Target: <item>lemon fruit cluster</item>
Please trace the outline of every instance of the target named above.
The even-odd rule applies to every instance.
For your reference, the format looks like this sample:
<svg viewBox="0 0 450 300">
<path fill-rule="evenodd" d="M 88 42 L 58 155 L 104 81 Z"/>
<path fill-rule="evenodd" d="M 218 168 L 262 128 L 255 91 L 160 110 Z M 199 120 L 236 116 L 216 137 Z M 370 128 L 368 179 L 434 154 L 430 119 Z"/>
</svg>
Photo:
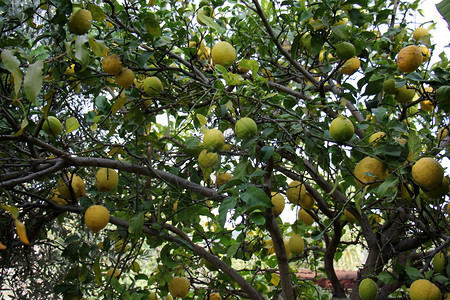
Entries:
<svg viewBox="0 0 450 300">
<path fill-rule="evenodd" d="M 302 198 L 304 198 L 306 194 L 306 189 L 305 185 L 298 181 L 292 181 L 289 185 L 288 189 L 286 191 L 286 195 L 290 203 L 299 205 Z"/>
<path fill-rule="evenodd" d="M 79 9 L 70 16 L 69 21 L 67 24 L 68 26 L 69 32 L 70 32 L 77 35 L 83 35 L 87 33 L 90 29 L 92 24 L 91 25 L 92 19 L 92 15 L 90 11 L 85 9 Z"/>
<path fill-rule="evenodd" d="M 119 179 L 118 174 L 114 169 L 104 168 L 100 168 L 97 172 L 95 176 L 95 183 L 97 187 L 98 190 L 104 192 L 109 192 L 113 190 L 117 187 Z"/>
<path fill-rule="evenodd" d="M 109 221 L 110 216 L 108 211 L 107 208 L 101 205 L 93 205 L 88 208 L 85 213 L 84 216 L 85 223 L 88 228 L 95 233 L 98 233 L 101 229 L 105 228 Z"/>
<path fill-rule="evenodd" d="M 178 297 L 182 298 L 186 297 L 189 292 L 190 287 L 190 283 L 188 279 L 186 277 L 178 276 L 177 276 L 172 278 L 171 282 L 169 284 L 169 290 L 170 294 L 174 297 Z"/>
<path fill-rule="evenodd" d="M 55 137 L 61 134 L 62 130 L 62 125 L 61 123 L 56 117 L 52 116 L 48 116 L 46 120 L 45 119 L 42 125 L 42 130 L 47 134 Z"/>
</svg>

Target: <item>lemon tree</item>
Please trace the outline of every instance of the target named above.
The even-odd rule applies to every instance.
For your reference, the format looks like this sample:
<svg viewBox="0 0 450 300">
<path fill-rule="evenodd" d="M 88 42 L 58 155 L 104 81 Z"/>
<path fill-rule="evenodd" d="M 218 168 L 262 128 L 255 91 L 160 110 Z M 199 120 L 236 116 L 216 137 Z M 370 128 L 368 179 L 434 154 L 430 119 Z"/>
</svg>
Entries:
<svg viewBox="0 0 450 300">
<path fill-rule="evenodd" d="M 238 1 L 211 0 L 193 1 L 161 0 L 141 1 L 38 1 L 0 1 L 1 32 L 0 47 L 0 248 L 3 294 L 7 297 L 42 299 L 310 299 L 437 298 L 450 293 L 448 284 L 449 196 L 450 65 L 447 54 L 435 44 L 449 34 L 436 23 L 449 18 L 445 2 L 437 5 L 443 15 L 421 20 L 424 4 L 418 0 L 404 1 L 272 1 L 260 0 Z M 335 270 L 343 264 L 360 272 L 351 291 L 339 281 Z M 324 289 L 296 275 L 304 269 L 329 280 L 332 289 Z"/>
</svg>

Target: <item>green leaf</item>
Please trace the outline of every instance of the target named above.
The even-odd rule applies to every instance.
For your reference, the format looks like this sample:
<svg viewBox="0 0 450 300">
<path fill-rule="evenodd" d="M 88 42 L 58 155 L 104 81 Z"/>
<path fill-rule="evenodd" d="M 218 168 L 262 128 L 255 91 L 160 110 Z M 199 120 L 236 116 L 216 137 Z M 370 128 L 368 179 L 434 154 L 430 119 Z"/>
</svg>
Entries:
<svg viewBox="0 0 450 300">
<path fill-rule="evenodd" d="M 122 97 L 117 98 L 113 105 L 112 106 L 111 110 L 112 114 L 114 114 L 122 108 L 125 104 L 128 98 L 120 96 Z"/>
<path fill-rule="evenodd" d="M 171 254 L 170 250 L 172 250 L 172 245 L 170 244 L 168 244 L 164 246 L 161 251 L 160 254 L 161 263 L 165 266 L 169 268 L 173 268 L 177 266 L 178 264 L 178 262 L 172 259 L 173 255 Z"/>
<path fill-rule="evenodd" d="M 414 129 L 410 129 L 410 131 L 407 144 L 413 160 L 416 160 L 420 154 L 422 150 L 422 146 L 421 141 L 417 133 Z"/>
<path fill-rule="evenodd" d="M 389 174 L 383 183 L 379 186 L 378 191 L 380 196 L 381 196 L 385 195 L 390 188 L 396 188 L 399 182 L 398 178 L 395 176 L 391 174 Z"/>
<path fill-rule="evenodd" d="M 0 205 L 1 208 L 9 212 L 10 212 L 11 215 L 13 219 L 17 219 L 19 216 L 19 211 L 17 207 L 8 205 Z"/>
<path fill-rule="evenodd" d="M 227 257 L 233 257 L 236 253 L 240 246 L 240 244 L 239 243 L 235 243 L 228 247 L 227 253 Z"/>
<path fill-rule="evenodd" d="M 449 29 L 450 27 L 450 1 L 446 0 L 444 0 L 437 4 L 436 3 L 436 7 L 439 12 L 447 22 L 448 24 Z"/>
<path fill-rule="evenodd" d="M 93 21 L 97 21 L 101 22 L 104 21 L 106 19 L 106 15 L 102 9 L 98 6 L 92 3 L 89 3 L 87 7 L 87 9 L 91 12 Z"/>
<path fill-rule="evenodd" d="M 24 119 L 23 119 L 21 123 L 21 127 L 17 132 L 12 135 L 14 136 L 18 136 L 22 135 L 24 129 L 26 128 L 28 124 L 28 120 L 26 118 Z"/>
<path fill-rule="evenodd" d="M 271 158 L 274 152 L 275 152 L 275 148 L 272 146 L 266 146 L 268 145 L 261 147 L 260 153 L 261 161 L 266 161 Z"/>
<path fill-rule="evenodd" d="M 108 53 L 108 49 L 104 41 L 102 40 L 97 40 L 91 37 L 88 42 L 89 42 L 89 46 L 95 54 L 99 57 L 106 57 Z"/>
<path fill-rule="evenodd" d="M 242 59 L 239 63 L 239 66 L 248 69 L 252 72 L 252 76 L 255 77 L 260 67 L 259 63 L 257 61 L 253 60 L 246 59 Z"/>
<path fill-rule="evenodd" d="M 80 127 L 80 125 L 78 121 L 75 117 L 71 117 L 67 119 L 65 125 L 65 134 L 72 132 L 76 130 Z"/>
<path fill-rule="evenodd" d="M 7 50 L 3 49 L 1 55 L 2 61 L 6 69 L 13 75 L 14 79 L 14 87 L 16 98 L 18 94 L 19 93 L 23 77 L 21 72 L 19 68 L 20 62 L 13 54 L 10 50 Z"/>
<path fill-rule="evenodd" d="M 85 44 L 89 39 L 87 35 L 82 35 L 84 36 L 77 36 L 75 44 L 75 58 L 80 62 L 82 66 L 81 71 L 85 70 L 88 67 L 90 58 L 89 53 L 89 51 Z"/>
<path fill-rule="evenodd" d="M 142 229 L 144 224 L 144 212 L 141 212 L 132 217 L 132 218 L 130 222 L 130 225 L 128 229 L 128 232 L 133 235 L 138 235 L 142 233 Z"/>
<path fill-rule="evenodd" d="M 396 280 L 390 273 L 386 272 L 382 272 L 377 275 L 377 278 L 384 283 L 389 284 L 391 284 L 395 282 Z"/>
<path fill-rule="evenodd" d="M 228 210 L 236 208 L 235 207 L 237 202 L 237 198 L 235 196 L 231 196 L 222 201 L 222 202 L 219 208 L 219 213 L 218 220 L 221 227 L 224 228 L 224 225 L 226 221 L 227 217 Z"/>
<path fill-rule="evenodd" d="M 412 267 L 406 267 L 405 270 L 408 275 L 410 279 L 414 280 L 418 279 L 423 278 L 423 276 L 421 272 L 417 269 Z"/>
<path fill-rule="evenodd" d="M 24 80 L 24 89 L 25 93 L 29 100 L 36 104 L 35 101 L 42 88 L 43 81 L 42 70 L 45 63 L 41 60 L 40 60 L 29 66 L 26 74 Z"/>
<path fill-rule="evenodd" d="M 246 210 L 251 210 L 260 206 L 268 208 L 273 207 L 269 197 L 267 195 L 261 188 L 258 188 L 252 185 L 249 185 L 243 194 L 241 194 L 241 198 L 246 204 Z"/>
<path fill-rule="evenodd" d="M 209 27 L 214 29 L 220 33 L 225 33 L 226 31 L 226 29 L 218 25 L 214 20 L 214 19 L 204 14 L 198 14 L 197 16 L 199 20 L 200 21 L 207 25 Z"/>
<path fill-rule="evenodd" d="M 158 37 L 161 35 L 162 31 L 160 27 L 159 23 L 154 14 L 150 13 L 146 13 L 144 16 L 143 20 L 145 24 L 145 26 L 148 32 L 153 36 Z"/>
<path fill-rule="evenodd" d="M 198 113 L 197 112 L 196 117 L 198 120 L 201 126 L 203 126 L 207 124 L 207 120 L 205 116 L 201 114 Z"/>
</svg>

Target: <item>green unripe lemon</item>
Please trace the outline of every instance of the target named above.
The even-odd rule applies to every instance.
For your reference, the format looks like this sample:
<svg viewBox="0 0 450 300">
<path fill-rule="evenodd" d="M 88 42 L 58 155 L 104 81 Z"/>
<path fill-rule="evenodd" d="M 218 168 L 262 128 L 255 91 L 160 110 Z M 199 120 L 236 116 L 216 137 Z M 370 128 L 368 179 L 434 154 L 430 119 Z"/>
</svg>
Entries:
<svg viewBox="0 0 450 300">
<path fill-rule="evenodd" d="M 410 102 L 414 97 L 416 93 L 415 89 L 410 89 L 405 86 L 400 87 L 402 88 L 398 88 L 396 92 L 394 97 L 399 103 L 406 104 Z"/>
<path fill-rule="evenodd" d="M 151 96 L 160 94 L 163 90 L 163 85 L 160 79 L 154 76 L 150 77 L 148 77 L 144 80 L 143 84 L 143 88 L 146 94 Z"/>
<path fill-rule="evenodd" d="M 200 152 L 198 159 L 198 163 L 201 168 L 204 169 L 208 169 L 213 167 L 218 161 L 218 155 L 215 153 L 211 153 L 206 151 L 208 150 L 202 150 L 204 151 Z"/>
<path fill-rule="evenodd" d="M 354 128 L 353 124 L 349 119 L 345 117 L 340 115 L 331 122 L 329 129 L 331 135 L 335 140 L 339 142 L 343 142 L 347 141 L 351 139 L 354 133 Z"/>
<path fill-rule="evenodd" d="M 449 104 L 450 102 L 450 86 L 446 85 L 447 86 L 442 86 L 437 89 L 436 92 L 436 100 L 441 104 Z"/>
<path fill-rule="evenodd" d="M 77 35 L 83 35 L 87 33 L 91 27 L 92 15 L 90 11 L 85 9 L 80 9 L 73 13 L 69 19 L 69 22 L 67 23 L 69 31 Z"/>
<path fill-rule="evenodd" d="M 237 138 L 242 139 L 250 139 L 257 135 L 257 126 L 254 120 L 250 118 L 246 117 L 244 117 L 237 121 L 235 125 L 235 133 Z"/>
<path fill-rule="evenodd" d="M 42 126 L 42 130 L 49 135 L 57 137 L 62 131 L 62 125 L 61 123 L 56 117 L 52 116 L 48 116 L 46 120 L 44 122 Z"/>
<path fill-rule="evenodd" d="M 361 299 L 364 300 L 372 300 L 376 298 L 377 294 L 377 286 L 375 282 L 371 279 L 369 278 L 365 278 L 367 279 L 362 280 L 359 286 L 359 294 Z"/>
<path fill-rule="evenodd" d="M 209 129 L 204 135 L 203 140 L 203 144 L 207 151 L 212 152 L 216 152 L 222 149 L 222 148 L 225 144 L 225 138 L 223 134 L 220 130 L 216 129 Z"/>
<path fill-rule="evenodd" d="M 446 260 L 444 254 L 441 252 L 437 252 L 439 253 L 436 253 L 432 260 L 432 264 L 435 271 L 441 274 L 445 267 L 445 264 Z"/>
<path fill-rule="evenodd" d="M 395 85 L 395 80 L 393 79 L 388 79 L 384 81 L 382 87 L 383 85 L 383 91 L 387 94 L 395 94 L 397 90 L 397 87 Z"/>
<path fill-rule="evenodd" d="M 221 41 L 214 45 L 211 52 L 211 56 L 214 63 L 226 67 L 228 67 L 232 65 L 236 58 L 236 53 L 234 48 L 232 45 L 225 41 Z"/>
<path fill-rule="evenodd" d="M 289 249 L 292 254 L 296 255 L 300 255 L 304 250 L 304 246 L 305 248 L 303 237 L 298 234 L 294 234 L 289 240 Z"/>
<path fill-rule="evenodd" d="M 355 56 L 356 52 L 354 45 L 348 42 L 343 42 L 336 45 L 336 53 L 339 58 L 343 60 L 346 60 L 351 58 Z"/>
</svg>

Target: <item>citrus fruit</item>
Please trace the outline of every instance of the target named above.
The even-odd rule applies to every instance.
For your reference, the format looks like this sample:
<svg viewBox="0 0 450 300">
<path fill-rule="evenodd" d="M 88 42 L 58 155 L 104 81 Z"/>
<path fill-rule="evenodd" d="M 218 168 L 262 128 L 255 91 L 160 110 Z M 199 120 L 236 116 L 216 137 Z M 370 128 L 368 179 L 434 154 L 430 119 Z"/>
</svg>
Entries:
<svg viewBox="0 0 450 300">
<path fill-rule="evenodd" d="M 428 191 L 438 187 L 442 182 L 444 174 L 444 171 L 441 165 L 434 159 L 430 157 L 425 157 L 420 159 L 413 165 L 412 170 L 412 177 L 416 184 L 425 190 Z"/>
<path fill-rule="evenodd" d="M 410 296 L 411 300 L 440 300 L 441 298 L 441 293 L 438 287 L 434 284 L 428 280 L 424 279 L 418 279 L 411 284 L 409 291 Z"/>
<path fill-rule="evenodd" d="M 90 11 L 85 9 L 79 9 L 70 16 L 69 21 L 67 24 L 68 26 L 69 32 L 70 32 L 77 35 L 83 35 L 87 33 L 91 27 L 92 15 Z"/>
<path fill-rule="evenodd" d="M 161 81 L 158 77 L 152 76 L 146 78 L 143 83 L 143 88 L 146 94 L 151 96 L 152 95 L 156 95 L 160 94 L 163 90 L 163 85 Z"/>
<path fill-rule="evenodd" d="M 189 291 L 190 287 L 190 283 L 188 279 L 185 277 L 177 276 L 172 278 L 171 282 L 169 284 L 169 290 L 170 294 L 174 297 L 178 297 L 182 298 L 186 297 Z"/>
<path fill-rule="evenodd" d="M 354 133 L 354 127 L 352 122 L 347 118 L 343 116 L 340 115 L 332 121 L 330 125 L 329 130 L 331 135 L 335 140 L 339 142 L 343 142 L 347 141 L 351 139 Z"/>
<path fill-rule="evenodd" d="M 121 72 L 115 76 L 115 78 L 117 85 L 123 88 L 127 88 L 131 86 L 133 84 L 134 80 L 134 72 L 131 70 L 127 68 L 123 68 Z"/>
<path fill-rule="evenodd" d="M 75 174 L 73 176 L 69 173 L 68 172 L 67 177 L 68 178 L 60 177 L 57 184 L 58 191 L 63 198 L 71 200 L 69 199 L 75 200 L 85 195 L 85 186 L 84 182 L 80 177 Z M 71 191 L 69 188 L 69 183 L 74 193 L 75 199 L 72 199 L 72 196 Z"/>
<path fill-rule="evenodd" d="M 110 216 L 108 211 L 107 208 L 101 205 L 93 205 L 88 208 L 85 213 L 84 216 L 85 223 L 88 228 L 95 233 L 99 232 L 101 229 L 105 228 L 109 221 Z"/>
<path fill-rule="evenodd" d="M 425 101 L 421 101 L 420 104 L 421 109 L 428 112 L 433 110 L 434 108 L 432 101 L 428 100 L 423 100 Z"/>
<path fill-rule="evenodd" d="M 237 138 L 242 139 L 250 139 L 257 135 L 257 126 L 254 120 L 250 118 L 246 117 L 245 117 L 238 120 L 235 125 L 235 133 Z"/>
<path fill-rule="evenodd" d="M 122 63 L 119 57 L 115 54 L 111 54 L 103 58 L 102 63 L 102 69 L 107 73 L 111 75 L 115 75 L 119 74 L 122 70 Z"/>
<path fill-rule="evenodd" d="M 149 300 L 157 300 L 158 298 L 158 297 L 156 293 L 157 292 L 153 292 L 149 294 L 148 299 Z"/>
<path fill-rule="evenodd" d="M 376 145 L 379 141 L 386 138 L 386 133 L 384 132 L 377 132 L 375 133 L 374 133 L 370 136 L 368 141 L 370 145 L 371 144 Z"/>
<path fill-rule="evenodd" d="M 426 195 L 434 199 L 438 199 L 448 194 L 449 190 L 449 182 L 448 178 L 444 177 L 443 178 L 441 184 L 434 188 L 426 192 Z"/>
<path fill-rule="evenodd" d="M 395 79 L 388 79 L 384 81 L 382 87 L 383 85 L 383 91 L 387 94 L 395 94 L 395 93 L 397 90 L 397 88 L 395 84 Z"/>
<path fill-rule="evenodd" d="M 423 62 L 428 62 L 430 58 L 431 54 L 429 49 L 425 46 L 419 46 L 420 51 L 421 49 Z"/>
<path fill-rule="evenodd" d="M 418 41 L 423 37 L 429 35 L 428 30 L 422 27 L 419 27 L 415 29 L 413 33 L 413 40 L 414 38 L 417 42 Z"/>
<path fill-rule="evenodd" d="M 203 144 L 207 151 L 212 152 L 220 151 L 225 144 L 225 138 L 221 130 L 215 129 L 211 129 L 205 132 L 203 139 Z"/>
<path fill-rule="evenodd" d="M 205 44 L 203 40 L 201 40 L 200 43 L 198 43 L 194 41 L 190 41 L 189 43 L 189 47 L 192 48 L 196 48 L 197 50 L 197 55 L 199 59 L 204 60 L 208 60 L 209 58 L 209 53 L 207 52 Z"/>
<path fill-rule="evenodd" d="M 286 195 L 289 201 L 294 204 L 300 204 L 301 199 L 305 196 L 306 192 L 306 188 L 301 182 L 297 181 L 293 181 L 289 184 L 289 188 L 286 191 Z"/>
<path fill-rule="evenodd" d="M 439 131 L 437 136 L 439 141 L 441 141 L 445 139 L 448 135 L 449 130 L 445 127 L 441 127 Z"/>
<path fill-rule="evenodd" d="M 377 294 L 377 286 L 375 282 L 371 279 L 370 278 L 366 278 L 361 281 L 359 287 L 359 295 L 362 300 L 373 300 L 376 298 Z"/>
<path fill-rule="evenodd" d="M 297 234 L 295 234 L 291 236 L 288 243 L 290 252 L 295 255 L 299 255 L 303 253 L 305 245 L 304 246 L 304 241 L 301 235 Z"/>
<path fill-rule="evenodd" d="M 286 256 L 289 258 L 291 255 L 291 253 L 289 245 L 289 241 L 288 239 L 284 239 L 284 244 L 286 252 Z"/>
<path fill-rule="evenodd" d="M 439 252 L 435 254 L 432 260 L 432 264 L 435 271 L 439 273 L 442 273 L 443 269 L 444 271 L 446 259 L 444 253 L 440 252 Z"/>
<path fill-rule="evenodd" d="M 415 71 L 421 64 L 423 60 L 422 57 L 422 53 L 420 49 L 416 46 L 415 45 L 411 45 L 401 49 L 399 53 L 398 52 L 397 63 L 398 69 L 403 72 L 409 73 Z"/>
<path fill-rule="evenodd" d="M 356 51 L 354 45 L 348 42 L 343 42 L 336 45 L 336 53 L 339 58 L 343 60 L 347 60 L 355 56 Z"/>
<path fill-rule="evenodd" d="M 299 203 L 302 208 L 307 209 L 311 209 L 313 208 L 315 203 L 315 200 L 307 191 L 304 196 L 300 198 L 300 199 Z"/>
<path fill-rule="evenodd" d="M 232 45 L 225 41 L 221 41 L 214 45 L 211 52 L 211 56 L 214 63 L 226 67 L 228 67 L 232 65 L 236 58 L 236 53 L 234 48 Z"/>
<path fill-rule="evenodd" d="M 449 104 L 450 102 L 450 86 L 448 85 L 443 85 L 445 86 L 441 86 L 436 90 L 436 94 L 435 99 L 441 104 Z"/>
<path fill-rule="evenodd" d="M 350 223 L 357 223 L 358 221 L 357 219 L 349 210 L 345 209 L 344 212 L 344 218 Z"/>
<path fill-rule="evenodd" d="M 399 103 L 406 104 L 410 102 L 414 97 L 416 93 L 415 89 L 410 89 L 405 86 L 407 85 L 405 85 L 401 87 L 396 90 L 394 97 Z"/>
<path fill-rule="evenodd" d="M 377 186 L 381 184 L 381 182 L 374 182 L 377 181 L 382 181 L 387 177 L 386 166 L 383 162 L 371 157 L 364 157 L 355 167 L 354 172 L 355 180 L 356 184 L 360 187 L 364 184 L 369 183 L 369 188 Z"/>
<path fill-rule="evenodd" d="M 272 192 L 271 195 L 271 203 L 275 206 L 272 208 L 272 212 L 275 217 L 279 216 L 282 212 L 284 210 L 285 204 L 285 200 L 282 194 L 276 192 Z"/>
<path fill-rule="evenodd" d="M 57 136 L 62 133 L 62 125 L 61 123 L 56 117 L 52 116 L 48 116 L 46 120 L 45 119 L 42 125 L 42 130 L 49 135 L 56 137 Z"/>
<path fill-rule="evenodd" d="M 68 203 L 65 199 L 60 196 L 58 189 L 53 189 L 51 192 L 52 196 L 51 196 L 50 200 L 59 205 L 63 205 L 63 206 L 68 204 Z"/>
<path fill-rule="evenodd" d="M 216 179 L 216 183 L 218 187 L 225 184 L 231 180 L 233 176 L 232 175 L 231 173 L 225 172 L 227 173 L 222 173 L 217 175 Z"/>
<path fill-rule="evenodd" d="M 353 57 L 346 61 L 342 66 L 339 71 L 340 71 L 340 73 L 347 75 L 351 75 L 355 73 L 359 68 L 361 63 L 359 58 L 357 57 Z"/>
<path fill-rule="evenodd" d="M 298 212 L 298 219 L 302 221 L 305 225 L 310 226 L 314 223 L 314 220 L 312 216 L 304 209 L 300 209 Z"/>
<path fill-rule="evenodd" d="M 201 25 L 206 26 L 206 24 L 202 21 L 202 17 L 205 16 L 212 18 L 214 18 L 214 11 L 212 7 L 208 6 L 203 6 L 199 8 L 197 12 L 197 18 L 196 16 L 197 22 Z"/>
<path fill-rule="evenodd" d="M 96 185 L 98 190 L 104 192 L 108 192 L 113 190 L 117 187 L 119 178 L 117 173 L 114 169 L 104 168 L 100 168 L 97 172 L 95 176 L 95 183 Z"/>
<path fill-rule="evenodd" d="M 217 293 L 213 293 L 209 296 L 209 300 L 222 300 L 221 296 L 219 296 L 221 295 Z"/>
<path fill-rule="evenodd" d="M 213 167 L 218 161 L 218 155 L 215 153 L 207 152 L 207 150 L 202 150 L 204 151 L 200 152 L 198 159 L 198 163 L 201 168 L 204 169 L 208 169 Z"/>
</svg>

